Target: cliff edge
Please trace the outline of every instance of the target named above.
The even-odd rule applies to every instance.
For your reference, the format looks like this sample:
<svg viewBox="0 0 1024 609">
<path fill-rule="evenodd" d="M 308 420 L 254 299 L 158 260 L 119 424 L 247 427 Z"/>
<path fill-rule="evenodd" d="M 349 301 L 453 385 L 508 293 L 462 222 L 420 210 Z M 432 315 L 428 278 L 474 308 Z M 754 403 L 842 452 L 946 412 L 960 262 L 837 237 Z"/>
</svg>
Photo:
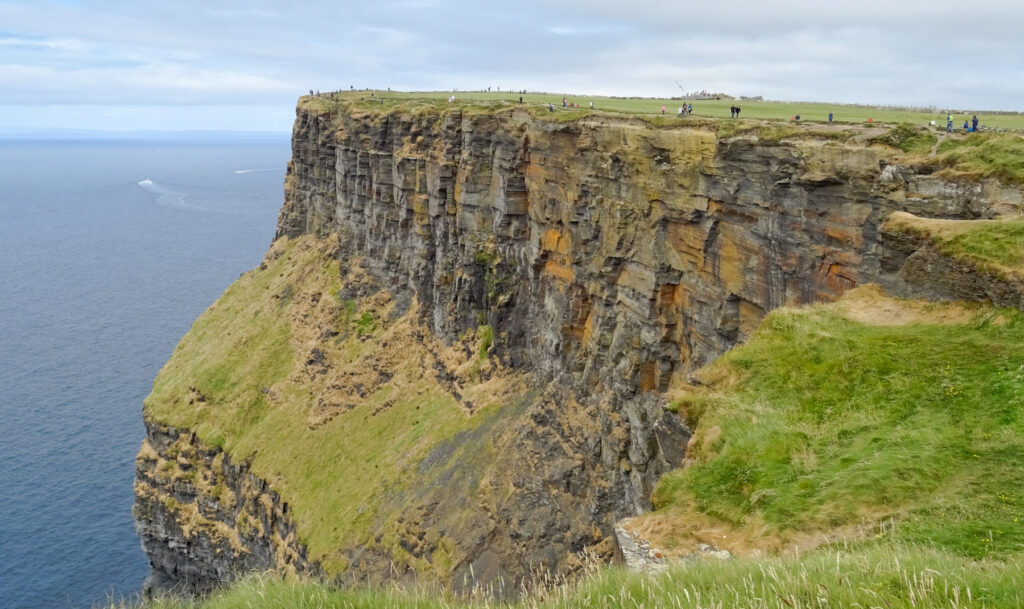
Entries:
<svg viewBox="0 0 1024 609">
<path fill-rule="evenodd" d="M 342 100 L 304 98 L 299 104 L 276 239 L 262 265 L 237 281 L 195 324 L 159 375 L 145 406 L 147 436 L 137 462 L 135 520 L 153 569 L 152 586 L 201 591 L 251 569 L 282 568 L 347 578 L 433 578 L 458 590 L 481 587 L 512 594 L 536 572 L 570 572 L 591 556 L 607 560 L 615 555 L 614 522 L 650 509 L 652 489 L 663 474 L 682 465 L 691 431 L 664 399 L 667 388 L 748 338 L 768 312 L 782 306 L 834 300 L 861 283 L 878 282 L 900 295 L 956 296 L 929 279 L 923 249 L 944 255 L 902 223 L 885 221 L 896 211 L 930 219 L 984 219 L 1020 205 L 1021 191 L 996 180 L 953 180 L 903 160 L 900 151 L 855 131 L 721 130 L 717 123 L 662 125 L 623 116 L 597 115 L 561 122 L 520 108 L 408 107 L 373 110 Z"/>
</svg>

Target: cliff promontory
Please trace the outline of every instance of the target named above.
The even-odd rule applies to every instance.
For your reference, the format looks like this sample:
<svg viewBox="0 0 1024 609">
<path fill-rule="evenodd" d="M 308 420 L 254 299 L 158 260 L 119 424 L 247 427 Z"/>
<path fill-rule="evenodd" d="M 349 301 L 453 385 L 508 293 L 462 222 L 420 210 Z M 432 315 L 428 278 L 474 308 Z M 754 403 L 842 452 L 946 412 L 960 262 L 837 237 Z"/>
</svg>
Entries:
<svg viewBox="0 0 1024 609">
<path fill-rule="evenodd" d="M 963 297 L 928 275 L 937 264 L 961 265 L 914 227 L 922 219 L 982 219 L 1021 205 L 1021 191 L 994 180 L 960 180 L 911 161 L 869 132 L 751 125 L 727 130 L 715 123 L 659 124 L 637 118 L 596 114 L 566 122 L 521 108 L 405 106 L 377 110 L 342 100 L 306 98 L 299 104 L 276 239 L 261 266 L 242 277 L 195 323 L 157 379 L 145 408 L 147 435 L 137 462 L 135 516 L 157 587 L 202 590 L 248 569 L 281 568 L 348 578 L 434 578 L 458 590 L 482 586 L 513 593 L 533 572 L 570 572 L 590 555 L 606 560 L 615 555 L 614 522 L 650 509 L 652 491 L 661 476 L 682 464 L 692 432 L 664 398 L 669 388 L 749 337 L 768 312 L 783 306 L 835 300 L 856 285 L 876 281 L 896 294 Z M 975 285 L 972 297 L 1020 305 L 1019 281 L 994 272 Z"/>
</svg>

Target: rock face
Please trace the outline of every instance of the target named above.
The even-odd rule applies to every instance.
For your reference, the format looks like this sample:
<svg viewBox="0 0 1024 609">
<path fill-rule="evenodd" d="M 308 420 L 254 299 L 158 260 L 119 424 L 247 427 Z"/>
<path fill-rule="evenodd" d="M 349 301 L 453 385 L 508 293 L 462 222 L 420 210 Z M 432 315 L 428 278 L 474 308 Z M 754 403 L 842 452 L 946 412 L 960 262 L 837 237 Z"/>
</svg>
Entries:
<svg viewBox="0 0 1024 609">
<path fill-rule="evenodd" d="M 471 116 L 459 112 L 370 114 L 299 111 L 293 135 L 293 154 L 277 236 L 336 231 L 341 234 L 342 257 L 364 256 L 379 283 L 408 299 L 416 295 L 435 334 L 453 338 L 483 312 L 501 337 L 502 354 L 515 364 L 573 374 L 579 385 L 598 390 L 621 383 L 628 392 L 662 389 L 675 371 L 699 367 L 748 336 L 766 312 L 780 306 L 835 299 L 852 286 L 882 278 L 880 227 L 887 214 L 900 210 L 933 217 L 967 218 L 986 216 L 1003 190 L 945 182 L 886 162 L 889 148 L 806 137 L 767 142 L 750 135 L 720 141 L 712 130 L 696 128 L 659 129 L 642 121 L 602 117 L 565 124 L 534 119 L 524 110 Z"/>
<path fill-rule="evenodd" d="M 171 592 L 187 595 L 207 592 L 217 584 L 229 581 L 239 574 L 278 568 L 318 573 L 317 567 L 310 564 L 288 516 L 288 507 L 266 483 L 250 473 L 245 465 L 233 465 L 229 455 L 215 448 L 204 446 L 193 434 L 148 421 L 146 438 L 136 460 L 135 503 L 133 510 L 137 530 L 153 570 L 144 585 L 144 593 Z"/>
<path fill-rule="evenodd" d="M 387 292 L 400 311 L 412 311 L 430 332 L 447 343 L 484 324 L 494 331 L 489 353 L 510 369 L 530 375 L 534 390 L 498 439 L 468 436 L 462 440 L 502 447 L 502 463 L 486 465 L 492 486 L 426 490 L 404 517 L 414 555 L 429 561 L 435 549 L 421 547 L 426 531 L 440 531 L 456 544 L 444 580 L 456 588 L 502 582 L 511 590 L 536 569 L 569 570 L 580 551 L 613 556 L 615 520 L 650 508 L 649 495 L 659 476 L 682 462 L 689 431 L 661 396 L 670 383 L 748 338 L 768 311 L 780 306 L 834 299 L 859 283 L 890 280 L 900 274 L 900 257 L 886 249 L 879 227 L 893 210 L 953 218 L 984 217 L 1005 193 L 998 186 L 972 187 L 949 183 L 886 162 L 893 151 L 854 139 L 843 142 L 807 134 L 772 141 L 745 133 L 721 140 L 711 126 L 660 128 L 635 118 L 595 117 L 568 123 L 545 120 L 520 109 L 495 112 L 423 111 L 365 112 L 340 104 L 327 110 L 300 103 L 277 237 L 336 234 L 342 267 L 358 259 L 368 276 L 341 297 Z M 231 489 L 232 501 L 213 502 L 209 491 L 161 474 L 163 463 L 187 467 L 171 455 L 184 434 L 152 423 L 138 472 L 136 518 L 158 583 L 203 588 L 240 570 L 286 565 L 301 570 L 310 568 L 281 499 L 266 485 L 208 447 L 189 441 L 190 466 Z M 412 575 L 394 553 L 370 540 L 360 547 L 340 548 L 354 577 Z M 207 527 L 192 536 L 165 507 L 170 499 L 195 506 Z M 453 502 L 468 506 L 455 522 L 445 509 Z"/>
</svg>

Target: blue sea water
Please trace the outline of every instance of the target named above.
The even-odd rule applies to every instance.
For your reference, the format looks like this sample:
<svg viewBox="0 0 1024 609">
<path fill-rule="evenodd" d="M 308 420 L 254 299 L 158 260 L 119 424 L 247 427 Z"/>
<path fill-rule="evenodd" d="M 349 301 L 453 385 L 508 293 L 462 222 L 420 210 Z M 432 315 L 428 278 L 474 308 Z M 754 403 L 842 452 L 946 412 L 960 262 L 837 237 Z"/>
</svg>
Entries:
<svg viewBox="0 0 1024 609">
<path fill-rule="evenodd" d="M 15 609 L 87 607 L 136 594 L 149 569 L 130 519 L 134 457 L 142 439 L 141 406 L 157 372 L 192 322 L 240 273 L 257 265 L 272 238 L 289 150 L 287 135 L 242 136 L 88 141 L 0 141 L 0 606 Z"/>
</svg>

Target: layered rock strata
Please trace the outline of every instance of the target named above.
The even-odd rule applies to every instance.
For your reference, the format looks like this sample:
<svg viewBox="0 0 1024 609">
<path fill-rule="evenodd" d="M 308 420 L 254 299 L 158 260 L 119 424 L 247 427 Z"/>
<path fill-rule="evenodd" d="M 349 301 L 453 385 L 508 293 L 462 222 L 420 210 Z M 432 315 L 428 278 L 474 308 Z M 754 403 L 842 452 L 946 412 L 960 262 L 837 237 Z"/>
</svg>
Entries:
<svg viewBox="0 0 1024 609">
<path fill-rule="evenodd" d="M 229 454 L 198 441 L 196 434 L 153 422 L 146 422 L 147 435 L 136 461 L 134 517 L 137 531 L 150 562 L 152 572 L 142 587 L 145 594 L 169 592 L 185 595 L 201 594 L 240 575 L 264 570 L 300 571 L 316 575 L 319 568 L 310 564 L 288 514 L 288 505 L 244 464 L 234 464 Z"/>
<path fill-rule="evenodd" d="M 597 116 L 563 124 L 518 109 L 472 113 L 458 110 L 368 112 L 339 103 L 332 107 L 300 102 L 277 237 L 341 235 L 336 246 L 343 269 L 358 259 L 366 275 L 359 283 L 343 285 L 339 298 L 361 298 L 384 292 L 395 304 L 395 315 L 413 314 L 427 331 L 449 344 L 482 325 L 494 331 L 488 355 L 530 380 L 531 390 L 492 433 L 459 435 L 461 446 L 501 447 L 500 462 L 462 464 L 470 473 L 460 487 L 407 490 L 411 506 L 399 519 L 409 536 L 399 544 L 430 565 L 439 549 L 424 541 L 444 536 L 446 564 L 436 574 L 455 588 L 502 585 L 514 591 L 532 572 L 570 570 L 581 551 L 613 556 L 615 520 L 650 508 L 649 493 L 660 475 L 682 462 L 689 431 L 661 396 L 670 383 L 749 337 L 767 312 L 779 306 L 835 299 L 852 286 L 871 281 L 898 283 L 912 293 L 914 283 L 899 279 L 902 260 L 883 243 L 881 222 L 895 210 L 951 219 L 981 217 L 1018 192 L 998 186 L 950 183 L 890 162 L 893 151 L 853 135 L 842 139 L 806 132 L 768 140 L 752 131 L 721 139 L 712 125 L 658 127 L 639 119 Z M 239 490 L 235 505 L 254 505 L 242 496 L 271 497 L 275 509 L 258 516 L 252 539 L 225 532 L 215 543 L 194 540 L 159 507 L 169 498 L 200 496 L 157 474 L 175 444 L 151 425 L 148 445 L 157 456 L 140 461 L 137 519 L 155 571 L 178 581 L 223 581 L 239 568 L 306 564 L 281 500 L 255 478 Z M 372 535 L 361 544 L 339 549 L 350 576 L 403 577 L 414 573 L 391 548 Z M 203 517 L 238 532 L 239 515 L 208 504 Z M 458 452 L 440 445 L 420 467 L 450 462 Z M 212 469 L 215 450 L 196 463 L 202 469 Z M 245 564 L 220 559 L 245 555 Z"/>
</svg>

